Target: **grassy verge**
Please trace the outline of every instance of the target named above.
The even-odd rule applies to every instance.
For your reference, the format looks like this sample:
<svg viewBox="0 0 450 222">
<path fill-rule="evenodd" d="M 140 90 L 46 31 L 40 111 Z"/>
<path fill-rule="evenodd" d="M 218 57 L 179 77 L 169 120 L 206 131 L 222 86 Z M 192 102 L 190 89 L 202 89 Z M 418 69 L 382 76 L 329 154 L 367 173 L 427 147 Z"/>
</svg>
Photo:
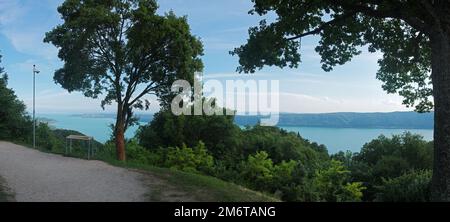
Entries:
<svg viewBox="0 0 450 222">
<path fill-rule="evenodd" d="M 147 172 L 161 179 L 167 183 L 153 191 L 149 198 L 152 201 L 158 201 L 164 190 L 168 185 L 180 191 L 187 193 L 192 197 L 194 201 L 207 202 L 279 202 L 280 200 L 269 195 L 254 191 L 248 189 L 238 185 L 224 181 L 214 177 L 184 172 L 170 169 L 131 163 L 124 163 L 114 160 L 107 160 L 106 162 L 112 165 Z"/>
</svg>

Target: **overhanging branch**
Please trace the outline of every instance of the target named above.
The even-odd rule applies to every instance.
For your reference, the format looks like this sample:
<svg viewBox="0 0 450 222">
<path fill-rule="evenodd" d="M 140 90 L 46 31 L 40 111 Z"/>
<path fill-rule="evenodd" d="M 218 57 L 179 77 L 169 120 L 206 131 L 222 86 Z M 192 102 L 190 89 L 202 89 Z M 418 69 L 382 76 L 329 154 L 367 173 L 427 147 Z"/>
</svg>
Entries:
<svg viewBox="0 0 450 222">
<path fill-rule="evenodd" d="M 290 41 L 305 37 L 311 35 L 315 35 L 320 34 L 320 32 L 327 28 L 345 20 L 356 15 L 356 12 L 349 12 L 351 13 L 344 14 L 335 18 L 332 20 L 324 23 L 315 29 L 311 31 L 303 33 L 299 35 L 293 36 L 295 37 L 286 38 L 287 41 Z"/>
<path fill-rule="evenodd" d="M 148 94 L 156 88 L 154 86 L 153 88 L 154 82 L 153 82 L 147 86 L 141 93 L 130 102 L 129 101 L 128 105 L 131 106 L 139 100 L 144 96 Z"/>
<path fill-rule="evenodd" d="M 340 0 L 329 0 L 330 3 L 337 7 L 341 7 L 345 10 L 351 11 L 355 11 L 371 17 L 378 18 L 382 19 L 389 18 L 399 19 L 404 21 L 417 30 L 428 34 L 430 33 L 430 29 L 428 25 L 421 19 L 415 15 L 412 15 L 406 12 L 405 7 L 409 7 L 403 3 L 393 1 L 389 1 L 390 7 L 383 7 L 387 9 L 380 10 L 375 7 L 372 7 L 364 3 L 344 3 Z M 374 1 L 370 4 L 375 5 L 378 1 Z M 388 4 L 384 0 L 382 4 Z"/>
</svg>

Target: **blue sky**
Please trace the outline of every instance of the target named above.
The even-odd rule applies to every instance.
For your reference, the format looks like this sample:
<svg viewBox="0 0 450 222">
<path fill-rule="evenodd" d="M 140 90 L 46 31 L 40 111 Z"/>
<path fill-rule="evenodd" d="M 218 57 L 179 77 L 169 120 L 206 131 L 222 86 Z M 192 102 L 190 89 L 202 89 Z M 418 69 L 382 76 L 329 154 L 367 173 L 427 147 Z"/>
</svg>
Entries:
<svg viewBox="0 0 450 222">
<path fill-rule="evenodd" d="M 204 75 L 209 79 L 225 80 L 230 79 L 271 79 L 280 81 L 280 112 L 311 113 L 342 112 L 352 111 L 357 112 L 384 112 L 409 110 L 401 104 L 401 96 L 386 94 L 381 88 L 381 82 L 375 79 L 379 54 L 364 53 L 346 65 L 335 68 L 334 72 L 326 73 L 321 69 L 320 58 L 314 51 L 318 38 L 310 37 L 303 40 L 302 53 L 303 62 L 298 69 L 282 69 L 268 67 L 251 76 L 238 75 L 235 71 L 238 65 L 237 58 L 230 56 L 228 52 L 246 41 L 248 28 L 257 25 L 260 18 L 246 14 L 252 7 L 251 0 L 160 0 L 160 14 L 172 9 L 178 16 L 187 15 L 193 34 L 199 37 L 204 42 L 205 52 L 203 59 L 205 66 Z M 2 63 L 10 77 L 9 87 L 13 88 L 21 99 L 31 108 L 32 96 L 32 65 L 36 64 L 41 71 L 37 80 L 37 113 L 57 113 L 68 112 L 72 113 L 101 112 L 99 100 L 85 98 L 79 93 L 70 94 L 53 82 L 53 72 L 63 65 L 58 59 L 56 48 L 42 42 L 45 33 L 61 22 L 56 9 L 63 0 L 0 0 L 0 48 L 3 59 Z M 158 108 L 155 104 L 149 112 L 155 112 Z M 108 107 L 106 112 L 113 112 L 115 107 Z"/>
</svg>

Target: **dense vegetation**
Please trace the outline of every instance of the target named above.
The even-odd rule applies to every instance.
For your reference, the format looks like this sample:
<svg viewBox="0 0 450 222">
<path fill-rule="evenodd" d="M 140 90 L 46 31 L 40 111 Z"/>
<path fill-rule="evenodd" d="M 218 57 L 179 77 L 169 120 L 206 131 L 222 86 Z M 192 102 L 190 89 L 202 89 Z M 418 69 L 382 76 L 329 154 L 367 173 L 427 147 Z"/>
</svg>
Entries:
<svg viewBox="0 0 450 222">
<path fill-rule="evenodd" d="M 166 110 L 155 114 L 153 121 L 139 130 L 135 140 L 129 142 L 128 147 L 132 159 L 143 161 L 147 164 L 161 166 L 210 175 L 260 191 L 273 194 L 285 201 L 429 201 L 429 187 L 432 163 L 432 143 L 427 142 L 420 136 L 407 133 L 389 138 L 382 136 L 366 144 L 359 153 L 340 153 L 330 156 L 325 146 L 309 142 L 297 134 L 288 132 L 276 127 L 253 126 L 242 129 L 233 124 L 233 116 L 175 116 Z M 398 191 L 406 183 L 409 188 Z"/>
<path fill-rule="evenodd" d="M 374 200 L 381 201 L 420 201 L 429 200 L 429 184 L 431 180 L 431 173 L 433 161 L 433 143 L 424 141 L 421 136 L 408 133 L 390 138 L 382 136 L 364 145 L 360 153 L 353 154 L 341 152 L 331 157 L 343 162 L 351 172 L 352 180 L 361 181 L 368 188 L 365 192 L 364 199 L 368 201 Z"/>
<path fill-rule="evenodd" d="M 0 140 L 5 139 L 13 138 L 17 138 L 26 139 L 25 135 L 29 134 L 29 129 L 31 129 L 26 126 L 32 123 L 27 115 L 25 110 L 26 108 L 22 101 L 19 101 L 13 90 L 12 90 L 7 87 L 8 81 L 8 77 L 1 66 L 0 68 L 0 102 L 1 106 L 0 113 Z M 0 56 L 0 64 L 1 62 L 1 54 Z"/>
</svg>

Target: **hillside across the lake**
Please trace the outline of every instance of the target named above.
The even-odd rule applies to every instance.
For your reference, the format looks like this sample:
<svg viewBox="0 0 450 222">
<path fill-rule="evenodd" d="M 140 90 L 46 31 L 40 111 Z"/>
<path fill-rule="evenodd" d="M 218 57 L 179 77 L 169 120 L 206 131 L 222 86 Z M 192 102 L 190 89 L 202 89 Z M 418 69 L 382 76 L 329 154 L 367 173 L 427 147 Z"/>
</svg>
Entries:
<svg viewBox="0 0 450 222">
<path fill-rule="evenodd" d="M 434 113 L 401 112 L 381 113 L 356 113 L 346 112 L 344 113 L 305 114 L 282 113 L 280 116 L 278 126 L 314 127 L 337 128 L 366 128 L 389 129 L 433 129 L 434 125 Z M 243 126 L 251 125 L 252 126 L 257 124 L 265 116 L 253 116 L 237 115 L 235 119 L 236 124 Z M 88 118 L 115 118 L 115 114 L 82 114 L 77 116 Z M 150 122 L 153 118 L 153 114 L 138 114 L 140 121 L 145 123 Z"/>
<path fill-rule="evenodd" d="M 391 113 L 338 113 L 316 114 L 280 114 L 279 126 L 317 127 L 338 128 L 375 128 L 398 129 L 433 129 L 434 113 L 426 113 L 422 114 L 414 112 L 393 112 Z M 261 118 L 260 116 L 236 116 L 236 123 L 240 125 L 256 125 Z"/>
</svg>

